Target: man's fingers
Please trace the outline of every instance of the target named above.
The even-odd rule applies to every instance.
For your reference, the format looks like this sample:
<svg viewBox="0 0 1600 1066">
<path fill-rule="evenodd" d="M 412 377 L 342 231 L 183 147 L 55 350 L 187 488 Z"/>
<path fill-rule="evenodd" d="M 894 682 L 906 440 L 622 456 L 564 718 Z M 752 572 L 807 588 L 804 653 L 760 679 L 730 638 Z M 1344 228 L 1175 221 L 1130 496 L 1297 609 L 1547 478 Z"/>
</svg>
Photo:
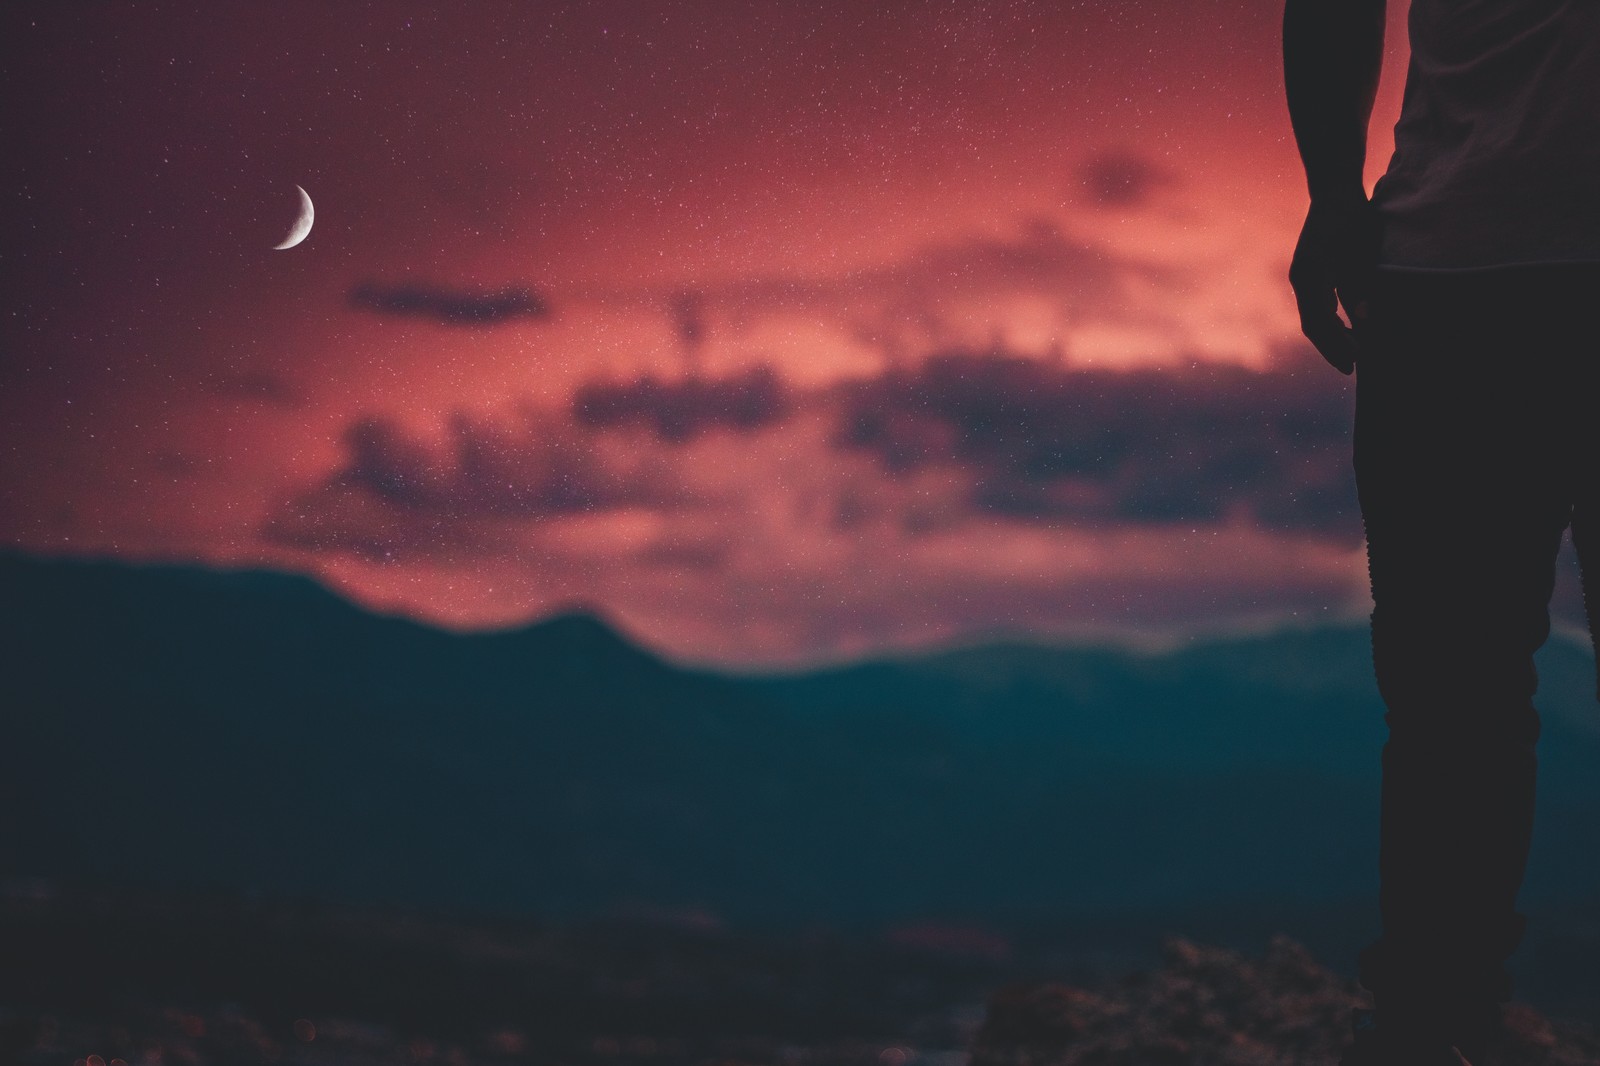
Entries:
<svg viewBox="0 0 1600 1066">
<path fill-rule="evenodd" d="M 1302 287 L 1295 290 L 1302 332 L 1329 364 L 1347 376 L 1354 371 L 1355 349 L 1352 330 L 1336 315 L 1337 299 L 1331 287 L 1325 290 Z"/>
<path fill-rule="evenodd" d="M 1308 329 L 1303 326 L 1303 332 L 1326 361 L 1341 373 L 1347 375 L 1354 371 L 1356 348 L 1353 331 L 1336 318 L 1332 318 L 1331 325 L 1320 324 Z"/>
<path fill-rule="evenodd" d="M 1364 243 L 1358 250 L 1351 243 L 1360 237 L 1352 227 L 1360 222 L 1338 212 L 1319 211 L 1315 203 L 1306 219 L 1289 268 L 1289 280 L 1295 296 L 1302 331 L 1328 363 L 1345 375 L 1353 373 L 1358 348 L 1351 326 L 1364 322 L 1367 306 L 1369 282 Z M 1350 317 L 1349 325 L 1338 315 L 1341 303 Z"/>
</svg>

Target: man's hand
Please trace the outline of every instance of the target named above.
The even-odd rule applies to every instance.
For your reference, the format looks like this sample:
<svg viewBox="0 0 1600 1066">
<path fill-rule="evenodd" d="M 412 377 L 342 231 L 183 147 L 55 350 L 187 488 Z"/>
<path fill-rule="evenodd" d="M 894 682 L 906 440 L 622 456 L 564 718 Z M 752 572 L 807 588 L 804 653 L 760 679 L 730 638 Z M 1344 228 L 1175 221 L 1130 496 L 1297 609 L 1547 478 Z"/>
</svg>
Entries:
<svg viewBox="0 0 1600 1066">
<path fill-rule="evenodd" d="M 1353 325 L 1360 325 L 1379 251 L 1379 219 L 1367 196 L 1363 182 L 1367 131 L 1381 72 L 1387 0 L 1285 0 L 1283 31 L 1285 88 L 1295 140 L 1305 167 L 1311 203 L 1289 270 L 1303 331 L 1326 360 L 1343 374 L 1352 374 L 1356 360 L 1356 335 L 1337 315 L 1341 302 Z"/>
<path fill-rule="evenodd" d="M 1357 352 L 1355 332 L 1338 317 L 1337 308 L 1342 305 L 1352 325 L 1359 325 L 1366 315 L 1367 300 L 1379 252 L 1381 230 L 1377 214 L 1363 193 L 1336 201 L 1313 201 L 1301 231 L 1290 267 L 1289 278 L 1297 302 L 1302 331 L 1328 363 L 1346 375 L 1353 373 Z"/>
</svg>

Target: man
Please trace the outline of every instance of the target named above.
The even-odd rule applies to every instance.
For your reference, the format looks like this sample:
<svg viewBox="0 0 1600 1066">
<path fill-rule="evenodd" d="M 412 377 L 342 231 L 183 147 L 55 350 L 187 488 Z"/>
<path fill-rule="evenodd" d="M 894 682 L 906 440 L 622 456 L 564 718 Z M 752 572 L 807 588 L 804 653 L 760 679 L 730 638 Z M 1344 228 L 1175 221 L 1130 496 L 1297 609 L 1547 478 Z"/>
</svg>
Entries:
<svg viewBox="0 0 1600 1066">
<path fill-rule="evenodd" d="M 1600 258 L 1600 0 L 1413 0 L 1409 15 L 1411 54 L 1393 158 L 1368 200 L 1363 183 L 1367 129 L 1381 66 L 1386 0 L 1287 0 L 1283 28 L 1287 98 L 1312 200 L 1289 270 L 1304 333 L 1331 365 L 1357 378 L 1354 462 L 1373 592 L 1372 656 L 1390 733 L 1383 749 L 1379 863 L 1382 934 L 1360 954 L 1361 981 L 1373 994 L 1375 1011 L 1359 1013 L 1345 1065 L 1487 1063 L 1503 1033 L 1499 1012 L 1512 993 L 1506 965 L 1525 926 L 1515 908 L 1532 830 L 1538 722 L 1533 654 L 1547 637 L 1557 549 L 1570 522 L 1583 571 L 1592 634 L 1600 618 Z"/>
</svg>

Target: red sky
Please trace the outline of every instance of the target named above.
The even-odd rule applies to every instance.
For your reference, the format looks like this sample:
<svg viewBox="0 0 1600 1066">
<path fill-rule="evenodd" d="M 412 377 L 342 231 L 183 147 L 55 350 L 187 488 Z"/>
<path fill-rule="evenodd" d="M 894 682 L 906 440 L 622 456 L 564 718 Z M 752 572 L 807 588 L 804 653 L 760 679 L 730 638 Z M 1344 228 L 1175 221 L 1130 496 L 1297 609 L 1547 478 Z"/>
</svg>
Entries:
<svg viewBox="0 0 1600 1066">
<path fill-rule="evenodd" d="M 5 79 L 19 151 L 8 161 L 0 537 L 27 552 L 264 565 L 311 574 L 365 605 L 463 628 L 515 625 L 582 602 L 639 640 L 679 659 L 749 666 L 793 664 L 935 644 L 998 628 L 1060 634 L 1144 634 L 1364 610 L 1365 572 L 1344 433 L 1352 386 L 1300 342 L 1284 275 L 1306 198 L 1282 98 L 1278 2 L 659 3 L 23 4 L 6 14 Z M 1387 162 L 1404 58 L 1403 5 L 1395 7 L 1368 179 Z M 294 217 L 296 183 L 314 198 L 317 223 L 302 246 L 273 251 Z"/>
</svg>

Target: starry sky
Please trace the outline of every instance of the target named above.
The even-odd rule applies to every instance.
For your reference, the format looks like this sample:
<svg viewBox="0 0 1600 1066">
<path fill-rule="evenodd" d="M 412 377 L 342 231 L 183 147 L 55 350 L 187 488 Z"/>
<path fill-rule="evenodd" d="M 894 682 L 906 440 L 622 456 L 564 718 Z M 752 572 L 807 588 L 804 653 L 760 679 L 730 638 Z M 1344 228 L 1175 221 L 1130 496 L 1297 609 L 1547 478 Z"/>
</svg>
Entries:
<svg viewBox="0 0 1600 1066">
<path fill-rule="evenodd" d="M 578 605 L 601 611 L 629 636 L 677 659 L 736 667 L 811 663 L 941 644 L 995 631 L 1132 638 L 1365 612 L 1365 560 L 1347 455 L 1353 388 L 1300 339 L 1285 274 L 1307 198 L 1283 101 L 1277 0 L 754 2 L 707 0 L 335 4 L 22 3 L 5 13 L 7 161 L 0 538 L 26 553 L 264 566 L 311 575 L 364 606 L 465 630 L 517 625 Z M 1405 61 L 1404 4 L 1391 5 L 1388 60 L 1373 127 L 1369 181 L 1386 165 Z M 297 213 L 298 183 L 316 202 L 316 225 L 299 247 L 275 252 Z"/>
</svg>

